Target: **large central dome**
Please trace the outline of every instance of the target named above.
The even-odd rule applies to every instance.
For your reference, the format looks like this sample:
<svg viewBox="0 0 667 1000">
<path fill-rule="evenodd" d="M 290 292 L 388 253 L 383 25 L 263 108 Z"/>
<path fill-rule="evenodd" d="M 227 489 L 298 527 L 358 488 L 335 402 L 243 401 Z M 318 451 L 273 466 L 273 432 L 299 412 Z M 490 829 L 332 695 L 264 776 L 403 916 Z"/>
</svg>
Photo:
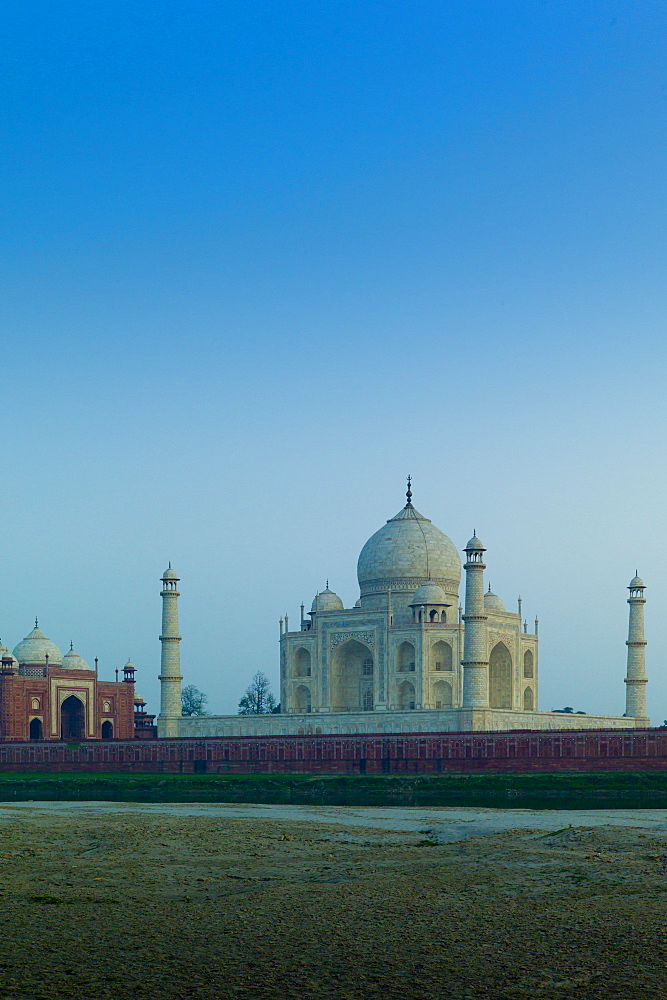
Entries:
<svg viewBox="0 0 667 1000">
<path fill-rule="evenodd" d="M 451 540 L 409 503 L 373 535 L 364 545 L 358 560 L 358 579 L 362 598 L 372 595 L 386 593 L 390 589 L 394 592 L 408 592 L 412 595 L 418 587 L 430 581 L 442 587 L 449 596 L 457 597 L 461 574 L 461 561 L 457 550 Z"/>
</svg>

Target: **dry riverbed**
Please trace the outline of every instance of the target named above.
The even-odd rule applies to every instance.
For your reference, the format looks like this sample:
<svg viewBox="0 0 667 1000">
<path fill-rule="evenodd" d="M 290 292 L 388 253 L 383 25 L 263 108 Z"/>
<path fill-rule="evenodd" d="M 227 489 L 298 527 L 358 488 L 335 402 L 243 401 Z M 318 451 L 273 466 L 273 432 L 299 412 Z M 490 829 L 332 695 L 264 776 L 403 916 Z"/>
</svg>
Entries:
<svg viewBox="0 0 667 1000">
<path fill-rule="evenodd" d="M 130 998 L 262 1000 L 275 997 L 342 1000 L 449 998 L 667 998 L 667 817 L 664 811 L 567 813 L 497 810 L 67 803 L 0 804 L 0 887 L 2 931 L 0 938 L 0 1000 Z"/>
</svg>

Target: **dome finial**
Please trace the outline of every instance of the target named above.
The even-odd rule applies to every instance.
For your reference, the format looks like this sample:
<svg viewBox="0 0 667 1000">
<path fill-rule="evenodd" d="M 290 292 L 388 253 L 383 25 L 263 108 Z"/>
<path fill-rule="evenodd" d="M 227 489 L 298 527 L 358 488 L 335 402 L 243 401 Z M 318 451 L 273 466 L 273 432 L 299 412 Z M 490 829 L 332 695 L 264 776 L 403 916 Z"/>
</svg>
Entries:
<svg viewBox="0 0 667 1000">
<path fill-rule="evenodd" d="M 73 641 L 70 641 L 70 651 L 73 651 Z"/>
<path fill-rule="evenodd" d="M 329 581 L 327 577 L 326 582 L 326 590 L 329 590 Z"/>
<path fill-rule="evenodd" d="M 36 615 L 35 617 L 35 628 L 39 627 L 38 626 L 38 619 Z"/>
<path fill-rule="evenodd" d="M 407 500 L 406 507 L 412 507 L 412 496 L 411 485 L 412 477 L 408 474 L 407 481 L 407 489 L 406 494 Z"/>
</svg>

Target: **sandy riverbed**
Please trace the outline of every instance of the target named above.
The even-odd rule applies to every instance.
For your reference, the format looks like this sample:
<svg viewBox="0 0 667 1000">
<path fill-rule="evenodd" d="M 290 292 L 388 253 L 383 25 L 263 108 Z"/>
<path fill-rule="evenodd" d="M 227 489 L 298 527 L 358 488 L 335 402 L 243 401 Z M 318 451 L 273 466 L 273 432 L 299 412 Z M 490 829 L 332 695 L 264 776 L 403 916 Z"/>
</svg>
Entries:
<svg viewBox="0 0 667 1000">
<path fill-rule="evenodd" d="M 667 813 L 661 811 L 534 812 L 529 810 L 408 809 L 40 802 L 0 805 L 0 886 L 2 930 L 0 937 L 0 999 L 27 998 L 171 998 L 260 1000 L 277 997 L 337 1000 L 450 998 L 667 998 Z"/>
</svg>

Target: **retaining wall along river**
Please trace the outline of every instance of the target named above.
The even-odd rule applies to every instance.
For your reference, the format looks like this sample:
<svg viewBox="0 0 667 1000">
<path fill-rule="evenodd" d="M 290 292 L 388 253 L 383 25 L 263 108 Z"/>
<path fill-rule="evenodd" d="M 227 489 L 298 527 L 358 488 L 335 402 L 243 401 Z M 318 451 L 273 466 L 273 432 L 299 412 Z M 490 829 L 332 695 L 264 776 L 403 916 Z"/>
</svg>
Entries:
<svg viewBox="0 0 667 1000">
<path fill-rule="evenodd" d="M 502 733 L 388 734 L 205 738 L 113 741 L 0 743 L 0 771 L 80 771 L 192 773 L 260 773 L 385 774 L 503 771 L 609 771 L 667 769 L 667 728 L 639 730 L 517 731 Z"/>
</svg>

